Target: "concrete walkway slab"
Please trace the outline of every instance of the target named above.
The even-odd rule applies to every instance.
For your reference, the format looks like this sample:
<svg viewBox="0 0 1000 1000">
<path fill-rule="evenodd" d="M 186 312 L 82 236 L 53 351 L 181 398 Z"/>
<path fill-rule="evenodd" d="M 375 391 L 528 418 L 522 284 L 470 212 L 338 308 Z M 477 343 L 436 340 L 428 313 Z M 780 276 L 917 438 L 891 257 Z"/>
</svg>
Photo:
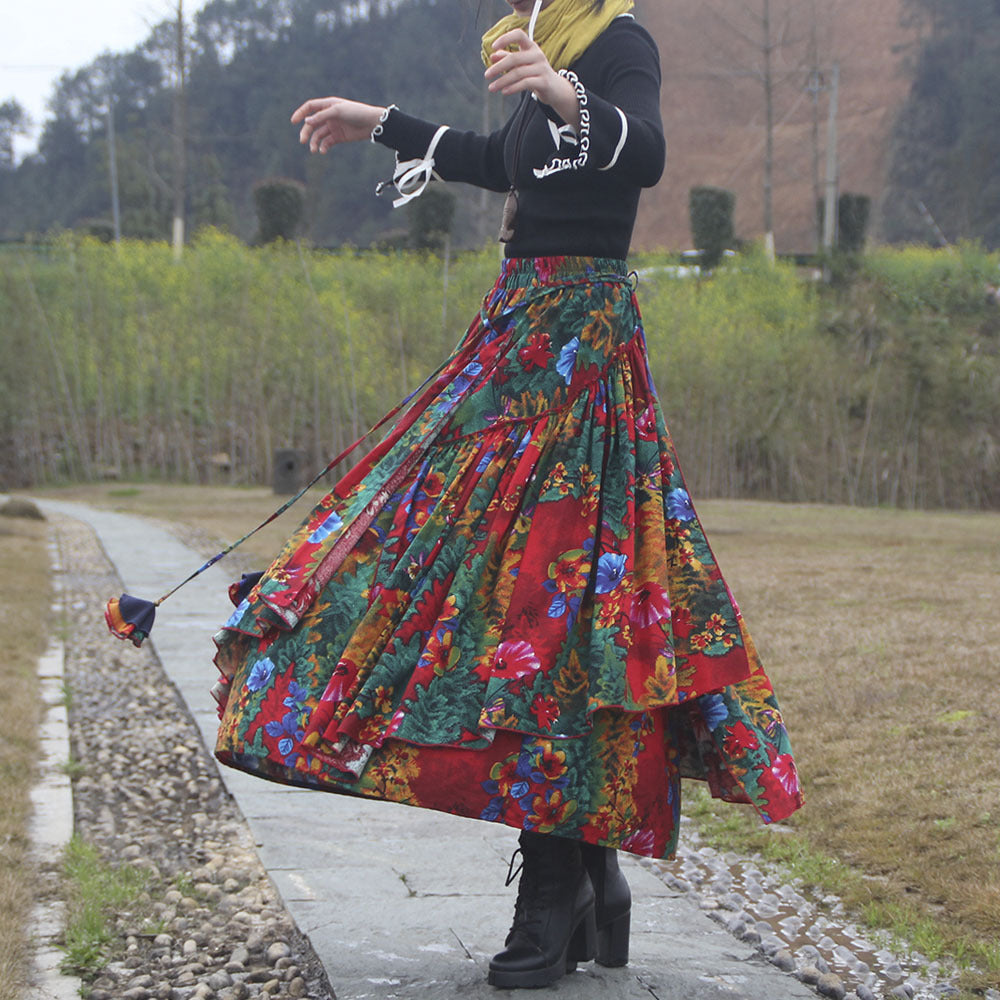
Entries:
<svg viewBox="0 0 1000 1000">
<path fill-rule="evenodd" d="M 399 805 L 285 788 L 221 767 L 220 775 L 248 822 L 264 865 L 301 931 L 309 937 L 340 1000 L 423 998 L 430 1000 L 492 1000 L 509 994 L 486 985 L 488 958 L 501 947 L 513 912 L 514 887 L 504 888 L 509 857 L 517 843 L 513 830 Z M 627 857 L 625 863 L 634 894 L 632 957 L 627 969 L 608 970 L 591 963 L 547 989 L 531 991 L 532 998 L 567 997 L 582 1000 L 815 1000 L 815 994 L 710 921 L 688 897 L 673 892 L 652 870 Z M 211 637 L 232 610 L 226 595 L 231 576 L 217 565 L 174 595 L 160 610 L 150 642 L 198 724 L 207 747 L 214 746 L 216 715 L 209 689 L 215 679 Z M 161 526 L 144 519 L 46 499 L 38 504 L 46 511 L 76 518 L 92 526 L 129 593 L 154 600 L 205 561 Z"/>
</svg>

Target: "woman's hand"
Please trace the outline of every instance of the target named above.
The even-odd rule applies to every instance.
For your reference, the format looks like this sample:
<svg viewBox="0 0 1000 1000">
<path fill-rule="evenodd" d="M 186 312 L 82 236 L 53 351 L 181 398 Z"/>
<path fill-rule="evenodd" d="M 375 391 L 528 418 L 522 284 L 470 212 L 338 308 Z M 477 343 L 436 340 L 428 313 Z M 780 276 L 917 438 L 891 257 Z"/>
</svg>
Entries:
<svg viewBox="0 0 1000 1000">
<path fill-rule="evenodd" d="M 552 107 L 566 123 L 579 130 L 580 108 L 574 87 L 567 79 L 554 71 L 539 46 L 531 40 L 523 29 L 516 29 L 501 36 L 494 42 L 490 65 L 484 73 L 491 92 L 499 92 L 505 96 L 529 90 L 542 102 Z M 511 45 L 517 46 L 516 51 L 507 51 Z"/>
<path fill-rule="evenodd" d="M 386 109 L 332 96 L 308 100 L 295 110 L 291 117 L 292 123 L 302 123 L 299 139 L 302 144 L 308 144 L 311 152 L 325 153 L 333 146 L 340 143 L 367 140 Z"/>
</svg>

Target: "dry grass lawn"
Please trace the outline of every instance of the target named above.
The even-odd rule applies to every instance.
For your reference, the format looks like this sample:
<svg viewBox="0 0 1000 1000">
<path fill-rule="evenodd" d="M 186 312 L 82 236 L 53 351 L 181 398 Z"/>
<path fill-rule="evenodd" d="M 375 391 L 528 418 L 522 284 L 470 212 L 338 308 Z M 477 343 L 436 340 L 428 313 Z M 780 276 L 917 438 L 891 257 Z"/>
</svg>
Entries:
<svg viewBox="0 0 1000 1000">
<path fill-rule="evenodd" d="M 719 559 L 775 681 L 802 771 L 808 802 L 789 824 L 811 850 L 838 858 L 863 876 L 844 888 L 850 902 L 886 919 L 899 911 L 929 920 L 947 948 L 960 953 L 972 946 L 992 965 L 981 982 L 1000 979 L 1000 682 L 1000 514 L 907 512 L 712 500 L 698 505 Z M 180 522 L 207 540 L 236 538 L 279 504 L 267 489 L 96 486 L 58 492 L 59 496 Z M 305 501 L 250 541 L 232 570 L 263 565 L 309 506 Z"/>
<path fill-rule="evenodd" d="M 958 952 L 975 945 L 988 982 L 1000 982 L 1000 613 L 1000 514 L 934 513 L 710 501 L 700 506 L 716 551 L 775 680 L 803 774 L 808 806 L 789 822 L 811 847 L 846 862 L 866 877 L 852 889 L 852 902 L 877 916 L 909 911 L 914 919 L 932 917 L 943 940 Z"/>
<path fill-rule="evenodd" d="M 28 826 L 31 811 L 30 790 L 34 774 L 40 704 L 35 663 L 45 647 L 47 631 L 50 627 L 49 561 L 45 545 L 46 525 L 37 521 L 0 517 L 0 635 L 3 639 L 3 656 L 0 660 L 0 731 L 4 734 L 0 749 L 0 783 L 3 807 L 0 811 L 0 944 L 0 1000 L 13 1000 L 23 995 L 28 975 L 28 944 L 35 883 L 31 865 Z"/>
</svg>

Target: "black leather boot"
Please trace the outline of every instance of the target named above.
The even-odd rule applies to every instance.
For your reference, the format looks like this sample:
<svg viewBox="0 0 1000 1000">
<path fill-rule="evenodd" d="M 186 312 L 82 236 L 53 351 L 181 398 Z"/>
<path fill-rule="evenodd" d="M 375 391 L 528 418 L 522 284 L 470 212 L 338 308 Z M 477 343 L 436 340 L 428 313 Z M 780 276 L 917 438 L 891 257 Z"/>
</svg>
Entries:
<svg viewBox="0 0 1000 1000">
<path fill-rule="evenodd" d="M 581 844 L 582 862 L 589 875 L 595 894 L 595 915 L 597 934 L 596 962 L 607 967 L 619 967 L 628 964 L 629 945 L 631 893 L 626 879 L 618 864 L 617 850 L 588 844 Z"/>
<path fill-rule="evenodd" d="M 519 839 L 522 864 L 513 924 L 505 942 L 505 949 L 492 958 L 487 982 L 499 988 L 541 987 L 553 983 L 566 973 L 575 970 L 577 962 L 593 959 L 596 948 L 596 930 L 594 916 L 594 891 L 581 859 L 580 845 L 572 840 L 524 831 Z M 508 876 L 507 884 L 514 880 L 515 874 Z"/>
</svg>

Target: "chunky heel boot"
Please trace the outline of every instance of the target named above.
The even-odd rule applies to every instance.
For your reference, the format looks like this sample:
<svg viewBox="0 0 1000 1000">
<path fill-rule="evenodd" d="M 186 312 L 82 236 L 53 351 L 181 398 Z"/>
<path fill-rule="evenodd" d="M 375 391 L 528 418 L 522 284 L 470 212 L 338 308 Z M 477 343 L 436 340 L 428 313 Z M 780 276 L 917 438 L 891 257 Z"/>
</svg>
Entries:
<svg viewBox="0 0 1000 1000">
<path fill-rule="evenodd" d="M 619 967 L 628 964 L 629 945 L 631 893 L 626 879 L 618 864 L 617 850 L 588 844 L 581 844 L 582 860 L 592 883 L 595 895 L 595 919 L 597 931 L 597 945 L 596 960 L 598 964 L 608 967 Z"/>
<path fill-rule="evenodd" d="M 503 950 L 490 961 L 488 983 L 499 988 L 531 988 L 549 985 L 576 968 L 576 962 L 590 960 L 595 956 L 597 935 L 594 911 L 594 889 L 582 863 L 579 844 L 567 839 L 524 831 L 519 840 L 522 859 L 514 919 Z M 508 886 L 516 875 L 508 874 Z"/>
</svg>

